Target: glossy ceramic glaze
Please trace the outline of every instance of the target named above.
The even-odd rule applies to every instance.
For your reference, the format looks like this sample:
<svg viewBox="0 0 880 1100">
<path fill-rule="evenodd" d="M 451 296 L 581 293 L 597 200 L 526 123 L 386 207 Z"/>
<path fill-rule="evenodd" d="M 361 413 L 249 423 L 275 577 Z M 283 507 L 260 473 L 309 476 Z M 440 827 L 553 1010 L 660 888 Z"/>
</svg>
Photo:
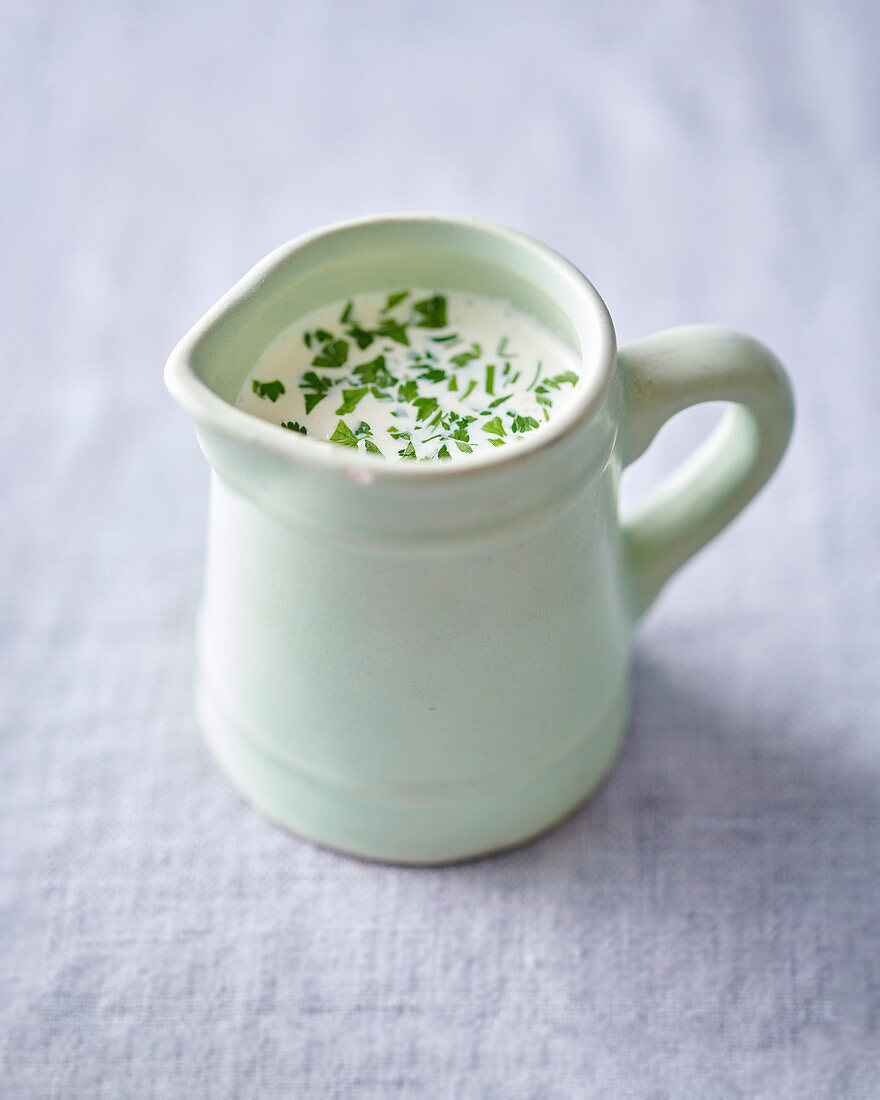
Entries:
<svg viewBox="0 0 880 1100">
<path fill-rule="evenodd" d="M 198 710 L 207 741 L 234 783 L 266 814 L 318 842 L 371 858 L 416 863 L 443 862 L 498 850 L 532 837 L 571 811 L 602 780 L 620 745 L 627 719 L 632 626 L 670 574 L 732 518 L 767 480 L 783 454 L 793 422 L 787 378 L 772 354 L 754 340 L 718 326 L 693 326 L 661 333 L 618 353 L 605 305 L 584 276 L 554 252 L 516 232 L 472 220 L 402 214 L 347 223 L 304 237 L 276 251 L 244 278 L 179 344 L 166 365 L 166 384 L 195 424 L 200 444 L 214 470 L 205 587 L 199 626 Z M 356 293 L 405 285 L 430 286 L 504 298 L 554 331 L 579 353 L 587 381 L 575 402 L 527 443 L 457 463 L 394 463 L 306 438 L 233 408 L 231 403 L 261 351 L 291 321 L 318 306 Z M 736 403 L 706 445 L 623 527 L 617 518 L 620 470 L 642 452 L 664 421 L 685 406 L 710 399 Z"/>
</svg>

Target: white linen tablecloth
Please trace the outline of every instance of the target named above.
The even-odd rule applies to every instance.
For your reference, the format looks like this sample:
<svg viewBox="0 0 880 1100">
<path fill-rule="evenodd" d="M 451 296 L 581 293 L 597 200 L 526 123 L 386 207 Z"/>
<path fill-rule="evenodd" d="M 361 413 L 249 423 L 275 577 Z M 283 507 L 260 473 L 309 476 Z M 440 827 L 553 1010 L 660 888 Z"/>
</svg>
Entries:
<svg viewBox="0 0 880 1100">
<path fill-rule="evenodd" d="M 386 3 L 53 3 L 7 0 L 2 17 L 0 328 L 6 396 L 0 409 L 0 677 L 0 1096 L 15 1098 L 451 1097 L 456 1098 L 873 1098 L 880 1096 L 880 401 L 880 82 L 878 10 L 873 3 Z M 668 325 L 707 319 L 739 327 L 770 343 L 791 370 L 800 408 L 795 440 L 779 475 L 746 514 L 671 583 L 639 633 L 632 729 L 615 773 L 591 802 L 556 832 L 514 853 L 460 867 L 423 870 L 370 865 L 321 851 L 265 822 L 236 795 L 209 760 L 192 718 L 194 620 L 202 567 L 208 472 L 189 425 L 162 389 L 161 368 L 173 343 L 252 263 L 285 239 L 340 218 L 399 208 L 474 214 L 528 231 L 571 257 L 607 298 L 621 343 Z M 706 410 L 674 424 L 627 480 L 627 499 L 655 481 L 706 429 Z"/>
</svg>

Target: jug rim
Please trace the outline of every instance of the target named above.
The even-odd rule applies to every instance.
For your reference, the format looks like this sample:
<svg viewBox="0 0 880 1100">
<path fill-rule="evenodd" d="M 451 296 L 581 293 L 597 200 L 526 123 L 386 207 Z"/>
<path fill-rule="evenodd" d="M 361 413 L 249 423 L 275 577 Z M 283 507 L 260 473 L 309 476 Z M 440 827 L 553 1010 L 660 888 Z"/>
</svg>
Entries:
<svg viewBox="0 0 880 1100">
<path fill-rule="evenodd" d="M 614 375 L 617 346 L 612 320 L 604 301 L 585 275 L 558 252 L 523 232 L 474 217 L 426 212 L 395 212 L 348 219 L 305 233 L 276 248 L 251 268 L 195 324 L 177 344 L 165 364 L 164 381 L 173 398 L 197 425 L 271 456 L 328 471 L 336 470 L 356 481 L 405 481 L 412 478 L 447 481 L 481 472 L 506 469 L 562 442 L 577 426 L 590 419 L 605 398 Z M 201 344 L 215 329 L 254 297 L 294 254 L 321 242 L 368 226 L 434 224 L 479 232 L 529 253 L 553 273 L 568 290 L 577 309 L 560 307 L 577 335 L 584 366 L 590 365 L 589 379 L 564 411 L 514 447 L 498 448 L 455 462 L 433 461 L 407 462 L 336 446 L 323 446 L 324 440 L 310 439 L 238 408 L 215 392 L 199 375 L 193 363 Z"/>
</svg>

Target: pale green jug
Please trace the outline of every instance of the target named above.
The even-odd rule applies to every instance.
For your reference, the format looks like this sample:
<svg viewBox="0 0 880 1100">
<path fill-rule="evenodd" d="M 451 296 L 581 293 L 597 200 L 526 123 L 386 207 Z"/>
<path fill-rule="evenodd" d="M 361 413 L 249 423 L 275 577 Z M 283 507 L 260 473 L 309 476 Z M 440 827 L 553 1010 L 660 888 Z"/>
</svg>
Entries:
<svg viewBox="0 0 880 1100">
<path fill-rule="evenodd" d="M 411 863 L 450 861 L 503 849 L 542 832 L 574 809 L 604 777 L 620 745 L 627 722 L 632 627 L 670 575 L 736 515 L 769 478 L 785 450 L 794 419 L 790 386 L 781 365 L 761 343 L 728 329 L 702 324 L 666 331 L 619 351 L 606 307 L 586 277 L 553 251 L 518 232 L 469 219 L 398 214 L 349 222 L 302 237 L 278 249 L 246 275 L 182 340 L 166 364 L 166 385 L 195 424 L 199 442 L 214 470 L 204 594 L 199 623 L 198 713 L 207 741 L 234 784 L 269 817 L 322 844 L 370 858 Z M 240 385 L 262 351 L 283 328 L 318 306 L 359 293 L 408 285 L 502 297 L 564 338 L 583 360 L 583 379 L 572 407 L 521 444 L 453 464 L 394 462 L 306 438 L 232 407 Z M 618 519 L 618 478 L 671 415 L 694 403 L 718 400 L 734 403 L 713 435 L 625 524 Z"/>
</svg>

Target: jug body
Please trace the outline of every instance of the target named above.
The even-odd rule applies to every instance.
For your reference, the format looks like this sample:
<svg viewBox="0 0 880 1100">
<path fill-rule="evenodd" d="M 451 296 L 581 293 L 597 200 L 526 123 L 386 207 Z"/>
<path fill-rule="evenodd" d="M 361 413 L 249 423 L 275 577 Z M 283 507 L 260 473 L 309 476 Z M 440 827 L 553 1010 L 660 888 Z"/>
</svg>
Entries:
<svg viewBox="0 0 880 1100">
<path fill-rule="evenodd" d="M 510 846 L 545 829 L 576 806 L 603 777 L 621 741 L 627 714 L 630 625 L 616 511 L 618 467 L 611 434 L 590 472 L 579 471 L 575 486 L 560 486 L 530 512 L 507 518 L 478 500 L 492 488 L 476 485 L 472 511 L 487 518 L 464 529 L 454 523 L 462 508 L 454 499 L 445 531 L 435 502 L 435 528 L 427 535 L 342 529 L 269 510 L 214 473 L 205 586 L 199 629 L 199 713 L 209 744 L 232 780 L 272 818 L 323 844 L 370 857 L 409 862 L 442 862 Z"/>
</svg>

